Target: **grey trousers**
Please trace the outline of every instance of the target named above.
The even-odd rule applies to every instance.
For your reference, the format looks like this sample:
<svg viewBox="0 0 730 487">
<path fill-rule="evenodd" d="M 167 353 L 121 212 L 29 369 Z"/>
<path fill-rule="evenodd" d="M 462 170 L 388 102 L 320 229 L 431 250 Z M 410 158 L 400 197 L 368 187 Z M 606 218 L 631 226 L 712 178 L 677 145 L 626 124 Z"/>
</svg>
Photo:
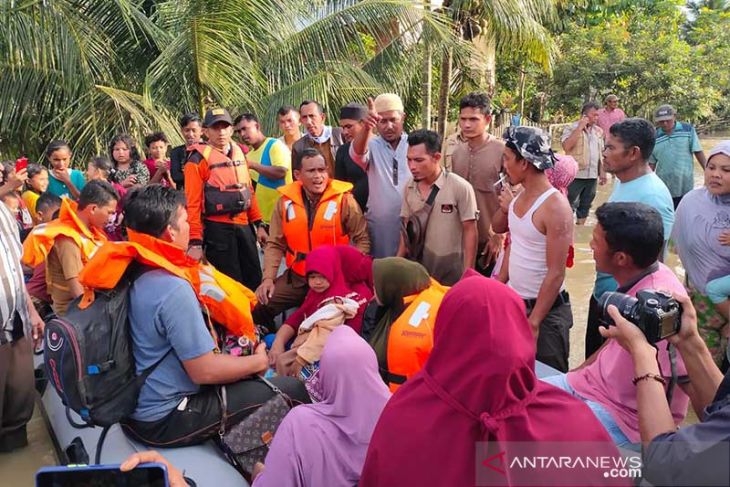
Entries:
<svg viewBox="0 0 730 487">
<path fill-rule="evenodd" d="M 31 346 L 30 342 L 27 338 L 23 337 L 16 341 L 0 345 L 0 442 L 8 440 L 12 437 L 25 436 L 25 428 L 33 413 L 35 394 L 35 384 Z"/>
<path fill-rule="evenodd" d="M 578 219 L 584 219 L 588 217 L 592 203 L 595 198 L 597 189 L 597 179 L 576 179 L 568 186 L 568 199 Z"/>
</svg>

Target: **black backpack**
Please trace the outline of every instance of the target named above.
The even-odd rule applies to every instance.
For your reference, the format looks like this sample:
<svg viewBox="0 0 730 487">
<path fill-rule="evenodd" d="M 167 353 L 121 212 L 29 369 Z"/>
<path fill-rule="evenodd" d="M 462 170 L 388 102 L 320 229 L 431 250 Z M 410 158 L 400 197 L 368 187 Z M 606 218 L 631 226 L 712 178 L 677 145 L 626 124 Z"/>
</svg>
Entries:
<svg viewBox="0 0 730 487">
<path fill-rule="evenodd" d="M 96 290 L 94 302 L 85 309 L 78 308 L 83 297 L 78 298 L 71 303 L 65 316 L 55 318 L 47 323 L 44 334 L 45 341 L 44 358 L 47 376 L 67 407 L 78 413 L 88 425 L 107 427 L 132 414 L 135 410 L 140 389 L 148 376 L 167 355 L 137 377 L 128 320 L 128 295 L 132 282 L 144 272 L 151 269 L 132 263 L 113 290 Z"/>
</svg>

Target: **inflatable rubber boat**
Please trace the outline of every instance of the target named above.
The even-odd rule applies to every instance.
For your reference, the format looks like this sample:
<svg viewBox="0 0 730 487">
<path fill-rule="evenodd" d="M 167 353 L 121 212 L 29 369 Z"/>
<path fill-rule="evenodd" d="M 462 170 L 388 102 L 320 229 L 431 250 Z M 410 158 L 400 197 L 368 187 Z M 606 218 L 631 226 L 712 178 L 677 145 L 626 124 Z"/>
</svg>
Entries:
<svg viewBox="0 0 730 487">
<path fill-rule="evenodd" d="M 84 421 L 74 412 L 66 408 L 53 387 L 41 387 L 41 410 L 58 457 L 61 464 L 93 464 L 98 443 L 102 432 L 100 427 L 80 427 Z M 155 448 L 188 478 L 194 481 L 198 487 L 248 487 L 249 485 L 241 475 L 225 458 L 213 441 L 209 440 L 203 444 L 180 448 Z M 109 430 L 103 442 L 99 464 L 119 464 L 132 453 L 151 449 L 127 437 L 119 425 L 114 425 Z M 37 377 L 44 368 L 42 355 L 34 357 Z"/>
<path fill-rule="evenodd" d="M 93 464 L 103 428 L 81 426 L 84 422 L 76 413 L 66 408 L 54 388 L 41 386 L 41 410 L 57 453 L 59 460 L 62 464 Z M 236 469 L 230 465 L 213 441 L 210 440 L 202 444 L 183 448 L 156 449 L 199 487 L 245 487 L 249 485 Z M 129 438 L 125 435 L 119 425 L 114 425 L 107 433 L 99 456 L 101 464 L 118 464 L 134 452 L 148 450 L 148 447 Z M 538 377 L 546 377 L 558 374 L 556 370 L 537 361 L 536 370 Z M 34 357 L 38 376 L 43 373 L 44 368 L 42 355 Z"/>
</svg>

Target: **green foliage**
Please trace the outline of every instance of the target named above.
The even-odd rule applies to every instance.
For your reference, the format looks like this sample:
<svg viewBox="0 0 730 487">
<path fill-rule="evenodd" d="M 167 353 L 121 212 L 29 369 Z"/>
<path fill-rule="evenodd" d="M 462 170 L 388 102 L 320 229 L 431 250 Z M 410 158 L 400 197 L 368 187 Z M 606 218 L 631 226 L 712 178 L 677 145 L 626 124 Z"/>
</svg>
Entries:
<svg viewBox="0 0 730 487">
<path fill-rule="evenodd" d="M 422 46 L 427 42 L 436 57 L 449 48 L 465 57 L 471 51 L 468 45 L 456 37 L 446 18 L 426 12 L 413 2 L 402 0 L 64 0 L 29 0 L 0 3 L 0 55 L 3 71 L 0 84 L 0 152 L 11 156 L 21 151 L 36 160 L 49 139 L 63 136 L 73 144 L 77 164 L 102 151 L 113 134 L 126 131 L 138 140 L 149 131 L 163 129 L 174 143 L 181 142 L 176 120 L 182 113 L 221 104 L 233 112 L 250 111 L 262 117 L 267 133 L 275 133 L 275 111 L 283 104 L 295 104 L 306 98 L 318 99 L 327 109 L 333 122 L 340 105 L 388 90 L 408 98 L 417 87 Z"/>
<path fill-rule="evenodd" d="M 571 22 L 557 39 L 561 54 L 554 66 L 552 76 L 541 76 L 528 66 L 527 105 L 537 114 L 540 94 L 547 93 L 544 117 L 549 120 L 562 121 L 574 118 L 585 101 L 594 100 L 601 102 L 606 93 L 616 93 L 621 99 L 621 105 L 628 114 L 649 117 L 657 105 L 670 102 L 677 108 L 681 117 L 698 122 L 718 119 L 723 104 L 719 101 L 727 98 L 730 83 L 728 71 L 717 67 L 726 66 L 730 48 L 730 24 L 726 13 L 701 9 L 686 35 L 687 17 L 675 1 L 640 2 L 602 3 L 611 4 L 602 11 L 593 11 L 586 22 Z M 499 73 L 499 85 L 507 87 L 506 99 L 514 98 L 519 67 L 506 65 Z M 600 16 L 602 22 L 592 22 Z"/>
</svg>

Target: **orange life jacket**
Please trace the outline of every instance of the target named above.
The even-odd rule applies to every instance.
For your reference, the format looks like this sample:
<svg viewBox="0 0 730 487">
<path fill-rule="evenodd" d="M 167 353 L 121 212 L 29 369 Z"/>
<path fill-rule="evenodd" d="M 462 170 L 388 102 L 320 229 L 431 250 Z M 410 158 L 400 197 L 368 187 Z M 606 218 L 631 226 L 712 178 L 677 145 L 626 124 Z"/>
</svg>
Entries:
<svg viewBox="0 0 730 487">
<path fill-rule="evenodd" d="M 187 281 L 191 285 L 203 309 L 213 321 L 220 324 L 236 336 L 245 336 L 254 342 L 256 338 L 251 311 L 257 302 L 254 293 L 238 282 L 217 270 L 213 266 L 201 264 L 187 256 L 184 250 L 160 239 L 128 229 L 129 242 L 108 242 L 100 248 L 79 275 L 79 280 L 87 289 L 113 289 L 133 260 L 147 266 L 164 269 L 174 275 Z"/>
<path fill-rule="evenodd" d="M 301 276 L 305 275 L 305 260 L 308 253 L 312 250 L 324 245 L 347 245 L 350 241 L 349 237 L 344 231 L 342 224 L 342 208 L 344 195 L 352 190 L 352 184 L 336 180 L 331 180 L 317 205 L 311 229 L 302 193 L 302 183 L 298 181 L 279 188 L 278 191 L 283 195 L 281 199 L 282 221 L 282 232 L 287 242 L 286 257 L 286 266 Z"/>
<path fill-rule="evenodd" d="M 408 306 L 392 324 L 389 332 L 387 348 L 387 381 L 391 392 L 395 392 L 399 386 L 422 368 L 429 356 L 433 347 L 433 331 L 437 313 L 444 296 L 450 287 L 443 286 L 431 277 L 431 286 L 417 294 L 406 297 L 404 301 Z"/>
<path fill-rule="evenodd" d="M 44 262 L 53 246 L 56 238 L 60 236 L 72 239 L 81 250 L 82 263 L 86 264 L 92 257 L 102 244 L 107 241 L 107 236 L 102 230 L 87 227 L 77 216 L 77 204 L 68 198 L 63 198 L 58 218 L 48 223 L 36 226 L 29 234 L 23 244 L 23 263 L 34 268 Z"/>
<path fill-rule="evenodd" d="M 231 157 L 207 144 L 195 144 L 189 147 L 187 151 L 197 151 L 207 163 L 209 176 L 204 185 L 204 199 L 203 212 L 205 216 L 220 215 L 235 215 L 248 210 L 251 205 L 252 189 L 249 173 L 244 154 L 239 145 L 231 142 Z"/>
</svg>

